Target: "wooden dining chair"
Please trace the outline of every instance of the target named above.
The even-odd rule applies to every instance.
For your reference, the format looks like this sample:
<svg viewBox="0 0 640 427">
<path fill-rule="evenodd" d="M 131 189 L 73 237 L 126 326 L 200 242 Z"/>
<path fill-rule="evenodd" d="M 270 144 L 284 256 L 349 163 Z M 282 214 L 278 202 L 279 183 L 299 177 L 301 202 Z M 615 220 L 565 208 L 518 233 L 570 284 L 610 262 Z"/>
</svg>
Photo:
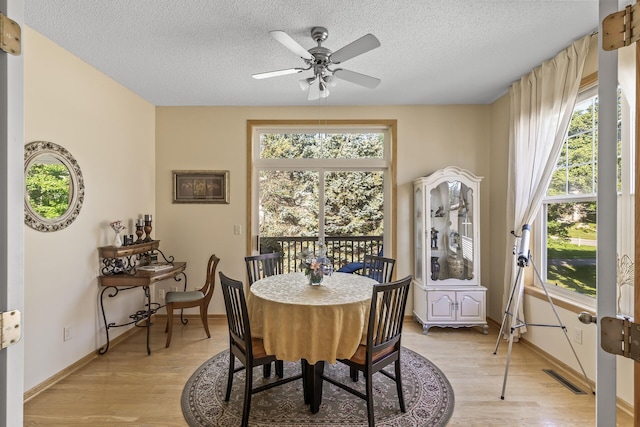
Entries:
<svg viewBox="0 0 640 427">
<path fill-rule="evenodd" d="M 401 352 L 401 341 L 403 321 L 409 289 L 412 277 L 408 276 L 398 281 L 373 285 L 366 344 L 359 346 L 351 358 L 337 360 L 362 373 L 366 380 L 365 394 L 330 377 L 322 375 L 323 379 L 365 400 L 367 405 L 368 425 L 374 427 L 374 412 L 372 382 L 373 373 L 380 372 L 395 382 L 401 411 L 406 412 L 402 389 L 400 356 Z M 395 373 L 391 374 L 383 369 L 391 363 L 395 364 Z"/>
<path fill-rule="evenodd" d="M 244 257 L 248 276 L 249 287 L 256 281 L 260 279 L 278 274 L 282 274 L 282 260 L 280 252 L 276 252 Z M 283 361 L 276 361 L 275 366 L 276 375 L 282 379 L 283 374 Z M 268 378 L 271 374 L 271 364 L 269 363 L 263 367 L 263 377 Z"/>
<path fill-rule="evenodd" d="M 201 320 L 208 338 L 211 336 L 209 331 L 207 314 L 208 310 L 208 306 L 213 294 L 215 286 L 215 272 L 220 259 L 214 254 L 209 258 L 204 286 L 198 290 L 182 292 L 167 292 L 165 297 L 167 318 L 167 322 L 165 332 L 168 333 L 166 343 L 166 348 L 168 348 L 171 342 L 173 325 L 173 314 L 175 309 L 181 309 L 199 307 L 200 315 Z M 184 319 L 181 312 L 180 320 L 182 324 L 186 325 L 189 319 Z"/>
<path fill-rule="evenodd" d="M 337 271 L 338 272 L 351 273 L 358 273 L 364 266 L 364 262 L 360 262 L 358 261 L 356 262 L 351 262 L 344 265 L 340 267 Z M 384 248 L 381 248 L 377 255 L 378 256 L 384 256 Z"/>
<path fill-rule="evenodd" d="M 265 350 L 263 340 L 259 338 L 252 337 L 248 312 L 245 297 L 243 283 L 226 276 L 220 271 L 220 283 L 223 293 L 229 329 L 229 336 L 230 346 L 228 380 L 225 401 L 229 401 L 231 392 L 234 372 L 235 373 L 245 368 L 245 384 L 243 410 L 241 426 L 247 426 L 250 412 L 251 396 L 259 392 L 302 378 L 302 374 L 280 379 L 258 387 L 253 388 L 253 367 L 269 364 L 277 359 L 272 355 L 268 355 Z M 235 368 L 235 358 L 241 362 L 243 366 Z"/>
<path fill-rule="evenodd" d="M 277 252 L 273 253 L 269 253 L 245 257 L 245 261 L 248 275 L 249 285 L 250 286 L 256 281 L 262 278 L 282 273 L 282 264 L 281 253 Z"/>
<path fill-rule="evenodd" d="M 371 255 L 364 255 L 362 275 L 375 280 L 380 283 L 386 283 L 391 282 L 395 265 L 395 259 Z"/>
</svg>

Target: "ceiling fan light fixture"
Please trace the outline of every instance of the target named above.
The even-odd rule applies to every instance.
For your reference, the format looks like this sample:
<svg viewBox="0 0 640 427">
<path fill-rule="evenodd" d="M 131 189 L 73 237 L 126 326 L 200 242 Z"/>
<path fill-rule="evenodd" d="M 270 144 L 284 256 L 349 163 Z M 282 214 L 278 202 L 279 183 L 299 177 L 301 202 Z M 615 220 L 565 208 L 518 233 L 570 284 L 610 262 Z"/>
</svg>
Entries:
<svg viewBox="0 0 640 427">
<path fill-rule="evenodd" d="M 337 82 L 336 78 L 332 75 L 328 75 L 322 78 L 325 83 L 326 84 L 331 87 L 335 87 L 337 83 Z"/>
<path fill-rule="evenodd" d="M 307 78 L 299 80 L 299 84 L 301 89 L 304 91 L 308 90 L 311 84 L 314 82 L 315 78 L 311 77 L 309 78 Z"/>
<path fill-rule="evenodd" d="M 329 96 L 330 92 L 326 84 L 322 81 L 319 82 L 320 97 L 322 98 L 326 98 Z"/>
</svg>

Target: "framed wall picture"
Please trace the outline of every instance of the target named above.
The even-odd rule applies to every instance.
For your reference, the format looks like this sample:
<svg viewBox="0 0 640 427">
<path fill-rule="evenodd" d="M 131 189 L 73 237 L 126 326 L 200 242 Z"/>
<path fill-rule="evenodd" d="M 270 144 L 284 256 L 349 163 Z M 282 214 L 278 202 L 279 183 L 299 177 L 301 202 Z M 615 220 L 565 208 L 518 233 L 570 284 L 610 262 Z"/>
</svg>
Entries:
<svg viewBox="0 0 640 427">
<path fill-rule="evenodd" d="M 173 203 L 213 203 L 228 204 L 230 191 L 229 186 L 229 171 L 173 171 Z"/>
</svg>

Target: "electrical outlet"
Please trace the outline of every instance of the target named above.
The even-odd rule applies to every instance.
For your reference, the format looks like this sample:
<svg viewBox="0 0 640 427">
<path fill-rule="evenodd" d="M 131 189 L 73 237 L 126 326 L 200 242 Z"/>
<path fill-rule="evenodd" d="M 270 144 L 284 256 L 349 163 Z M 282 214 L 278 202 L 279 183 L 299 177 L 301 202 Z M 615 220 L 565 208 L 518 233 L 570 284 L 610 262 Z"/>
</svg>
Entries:
<svg viewBox="0 0 640 427">
<path fill-rule="evenodd" d="M 171 286 L 171 288 L 170 288 L 172 292 L 178 292 L 178 287 L 176 286 Z"/>
<path fill-rule="evenodd" d="M 234 225 L 234 234 L 237 235 L 241 235 L 241 225 Z"/>
<path fill-rule="evenodd" d="M 576 328 L 574 330 L 574 341 L 579 344 L 582 344 L 582 329 Z"/>
<path fill-rule="evenodd" d="M 159 298 L 162 300 L 166 299 L 165 298 L 165 291 L 164 289 L 160 289 L 159 292 Z"/>
<path fill-rule="evenodd" d="M 68 325 L 63 328 L 63 340 L 66 341 L 70 340 L 72 337 L 72 326 Z"/>
</svg>

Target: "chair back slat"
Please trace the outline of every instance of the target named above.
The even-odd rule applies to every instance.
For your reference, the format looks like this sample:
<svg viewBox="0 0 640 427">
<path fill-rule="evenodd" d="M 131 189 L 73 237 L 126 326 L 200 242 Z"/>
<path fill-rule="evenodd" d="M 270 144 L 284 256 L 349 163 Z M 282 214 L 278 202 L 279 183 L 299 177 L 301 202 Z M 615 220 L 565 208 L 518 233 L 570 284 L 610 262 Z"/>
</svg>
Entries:
<svg viewBox="0 0 640 427">
<path fill-rule="evenodd" d="M 367 357 L 389 346 L 400 346 L 400 339 L 402 331 L 403 319 L 407 301 L 409 288 L 412 277 L 408 276 L 396 282 L 377 284 L 373 287 L 372 299 L 367 336 Z"/>
<path fill-rule="evenodd" d="M 395 265 L 395 259 L 372 255 L 365 255 L 364 258 L 362 275 L 373 279 L 380 283 L 386 283 L 391 282 Z"/>
<path fill-rule="evenodd" d="M 251 334 L 247 306 L 242 282 L 229 278 L 220 271 L 220 283 L 223 293 L 228 322 L 230 338 L 232 342 L 241 345 L 250 357 L 252 351 L 251 344 Z"/>
<path fill-rule="evenodd" d="M 205 296 L 205 307 L 207 307 L 213 295 L 215 287 L 215 274 L 218 264 L 220 260 L 214 253 L 209 259 L 207 267 L 206 279 L 204 286 L 200 290 Z"/>
<path fill-rule="evenodd" d="M 263 278 L 282 273 L 282 264 L 281 253 L 275 252 L 276 253 L 271 253 L 245 257 L 245 261 L 248 275 L 249 285 L 250 286 L 256 281 Z"/>
</svg>

